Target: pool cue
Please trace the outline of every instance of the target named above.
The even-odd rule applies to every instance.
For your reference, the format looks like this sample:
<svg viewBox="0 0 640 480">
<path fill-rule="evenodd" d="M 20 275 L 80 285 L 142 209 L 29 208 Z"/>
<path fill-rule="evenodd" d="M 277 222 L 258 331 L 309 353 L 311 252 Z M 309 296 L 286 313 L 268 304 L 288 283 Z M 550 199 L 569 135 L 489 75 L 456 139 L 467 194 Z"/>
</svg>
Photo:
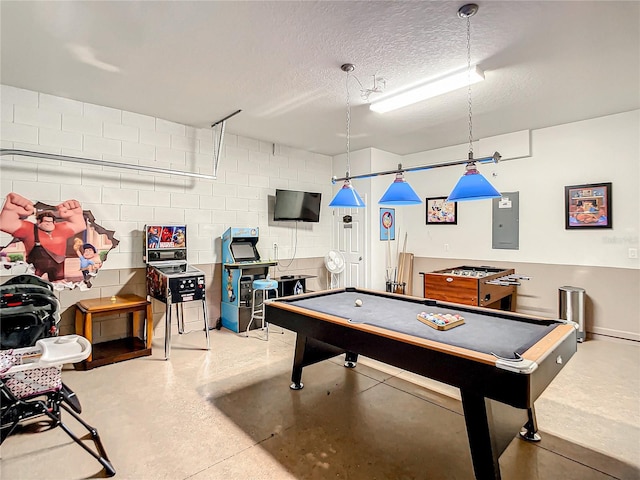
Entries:
<svg viewBox="0 0 640 480">
<path fill-rule="evenodd" d="M 400 230 L 398 227 L 398 233 L 396 237 L 396 257 L 395 255 L 396 260 L 398 259 L 399 251 L 399 239 L 401 232 L 400 234 Z M 399 265 L 396 261 L 396 267 L 399 268 Z"/>
<path fill-rule="evenodd" d="M 403 250 L 398 260 L 399 264 L 399 283 L 401 284 L 403 281 L 403 276 L 405 272 L 404 263 L 405 263 L 406 251 L 407 236 L 408 234 L 409 233 L 405 232 L 404 244 L 403 245 Z M 401 285 L 398 285 L 397 289 L 400 290 L 400 293 L 405 293 L 402 290 Z"/>
<path fill-rule="evenodd" d="M 397 288 L 402 282 L 403 270 L 403 266 L 401 262 L 401 257 L 399 257 L 398 262 L 399 260 L 398 275 L 398 279 L 397 284 L 398 282 Z"/>
<path fill-rule="evenodd" d="M 402 260 L 399 253 L 398 260 L 398 278 L 395 287 L 395 293 L 401 293 L 400 285 L 402 281 L 403 269 Z"/>
</svg>

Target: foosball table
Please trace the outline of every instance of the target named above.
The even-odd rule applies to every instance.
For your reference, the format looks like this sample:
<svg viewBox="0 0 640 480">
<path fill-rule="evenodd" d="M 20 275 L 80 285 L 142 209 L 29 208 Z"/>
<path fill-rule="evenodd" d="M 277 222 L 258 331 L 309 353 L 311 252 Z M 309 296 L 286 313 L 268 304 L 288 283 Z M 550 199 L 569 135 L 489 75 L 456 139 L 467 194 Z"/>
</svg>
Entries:
<svg viewBox="0 0 640 480">
<path fill-rule="evenodd" d="M 515 274 L 515 269 L 505 269 L 494 267 L 487 267 L 462 266 L 425 273 L 420 272 L 424 277 L 424 297 L 431 299 L 468 305 L 479 306 L 509 311 L 516 311 L 517 287 L 522 279 L 528 281 L 529 277 Z"/>
</svg>

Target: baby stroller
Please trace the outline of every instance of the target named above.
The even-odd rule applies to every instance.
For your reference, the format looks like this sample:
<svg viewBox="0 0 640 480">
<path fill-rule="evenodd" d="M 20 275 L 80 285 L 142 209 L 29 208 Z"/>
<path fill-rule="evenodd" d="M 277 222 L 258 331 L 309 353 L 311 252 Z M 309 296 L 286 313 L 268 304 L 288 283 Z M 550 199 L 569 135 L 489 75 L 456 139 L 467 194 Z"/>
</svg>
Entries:
<svg viewBox="0 0 640 480">
<path fill-rule="evenodd" d="M 45 416 L 52 428 L 59 426 L 77 443 L 98 461 L 104 468 L 108 476 L 114 476 L 115 472 L 103 447 L 97 431 L 80 418 L 81 406 L 77 396 L 61 380 L 62 364 L 82 361 L 91 354 L 91 345 L 86 338 L 76 335 L 58 336 L 59 304 L 49 283 L 35 276 L 22 275 L 12 279 L 0 286 L 0 315 L 2 319 L 0 331 L 0 444 L 17 429 L 23 421 Z M 63 423 L 61 417 L 62 410 L 66 411 L 88 430 L 97 450 L 92 450 Z"/>
</svg>

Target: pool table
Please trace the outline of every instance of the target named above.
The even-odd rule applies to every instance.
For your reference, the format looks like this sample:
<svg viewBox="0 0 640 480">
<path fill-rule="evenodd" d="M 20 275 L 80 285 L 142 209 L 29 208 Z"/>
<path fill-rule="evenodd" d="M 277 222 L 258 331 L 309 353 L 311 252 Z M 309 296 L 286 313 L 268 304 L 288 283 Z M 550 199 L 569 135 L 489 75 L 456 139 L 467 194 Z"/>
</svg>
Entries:
<svg viewBox="0 0 640 480">
<path fill-rule="evenodd" d="M 477 479 L 500 479 L 498 458 L 517 434 L 528 440 L 539 440 L 533 404 L 577 349 L 577 324 L 564 320 L 552 320 L 498 310 L 469 306 L 358 288 L 347 288 L 310 293 L 270 300 L 265 306 L 266 322 L 297 332 L 291 389 L 302 389 L 302 371 L 305 366 L 345 353 L 345 367 L 354 368 L 360 354 L 459 388 L 475 475 Z M 446 330 L 438 330 L 419 321 L 416 316 L 422 313 L 461 314 L 465 323 Z M 363 305 L 355 305 L 358 298 Z"/>
</svg>

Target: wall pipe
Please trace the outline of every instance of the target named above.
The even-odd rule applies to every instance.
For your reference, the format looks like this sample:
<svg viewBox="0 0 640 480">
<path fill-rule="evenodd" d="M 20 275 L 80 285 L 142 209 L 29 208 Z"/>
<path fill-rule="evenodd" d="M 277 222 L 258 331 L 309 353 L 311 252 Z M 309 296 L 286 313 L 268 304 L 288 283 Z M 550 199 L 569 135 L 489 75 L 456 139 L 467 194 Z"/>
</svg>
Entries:
<svg viewBox="0 0 640 480">
<path fill-rule="evenodd" d="M 190 172 L 140 165 L 128 164 L 86 158 L 31 151 L 14 149 L 0 149 L 0 156 L 9 155 L 42 158 L 66 162 L 77 163 L 108 167 L 134 170 L 165 174 L 193 177 L 204 179 L 215 180 L 217 176 Z"/>
<path fill-rule="evenodd" d="M 25 150 L 17 149 L 0 149 L 0 156 L 22 156 L 42 158 L 59 161 L 92 165 L 106 167 L 125 169 L 172 175 L 192 177 L 210 180 L 216 180 L 220 154 L 222 149 L 226 120 L 240 113 L 243 110 L 238 110 L 211 125 L 211 129 L 215 127 L 219 124 L 222 124 L 218 148 L 214 155 L 214 175 L 200 174 L 200 173 L 175 170 L 149 166 L 129 164 L 93 159 L 82 157 L 70 156 Z"/>
</svg>

